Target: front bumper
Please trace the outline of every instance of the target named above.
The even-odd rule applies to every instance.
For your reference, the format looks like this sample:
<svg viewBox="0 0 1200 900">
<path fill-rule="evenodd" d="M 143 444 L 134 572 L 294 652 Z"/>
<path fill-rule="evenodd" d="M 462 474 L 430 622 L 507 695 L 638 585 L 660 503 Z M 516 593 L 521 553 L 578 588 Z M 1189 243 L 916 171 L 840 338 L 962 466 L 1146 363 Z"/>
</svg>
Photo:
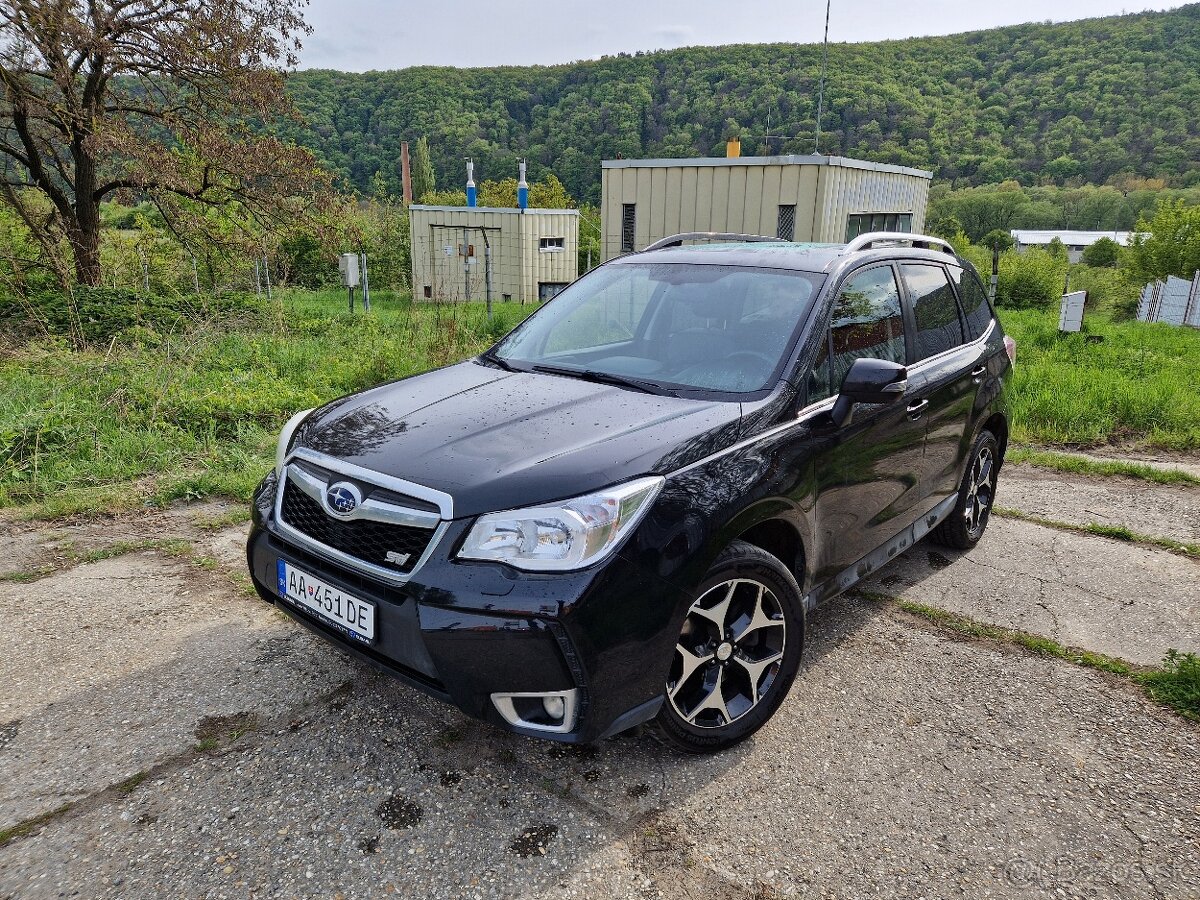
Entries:
<svg viewBox="0 0 1200 900">
<path fill-rule="evenodd" d="M 416 688 L 459 707 L 466 714 L 519 733 L 568 742 L 588 742 L 604 738 L 653 717 L 659 709 L 676 634 L 677 611 L 688 606 L 678 591 L 618 552 L 599 566 L 576 573 L 531 574 L 497 564 L 455 560 L 453 554 L 471 522 L 452 521 L 421 567 L 405 584 L 395 585 L 375 580 L 281 537 L 272 526 L 273 476 L 269 476 L 256 495 L 246 556 L 258 595 L 340 648 Z M 355 641 L 281 599 L 277 592 L 277 561 L 282 559 L 376 605 L 376 639 L 369 645 Z M 577 718 L 571 731 L 557 733 L 509 724 L 492 703 L 492 693 L 517 693 L 576 691 Z"/>
</svg>

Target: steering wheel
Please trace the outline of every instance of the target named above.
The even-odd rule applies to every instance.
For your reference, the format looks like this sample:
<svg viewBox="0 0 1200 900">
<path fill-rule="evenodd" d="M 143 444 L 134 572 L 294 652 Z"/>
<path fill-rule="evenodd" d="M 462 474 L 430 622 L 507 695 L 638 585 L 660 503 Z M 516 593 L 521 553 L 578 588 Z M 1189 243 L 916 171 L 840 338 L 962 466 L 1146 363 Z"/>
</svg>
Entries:
<svg viewBox="0 0 1200 900">
<path fill-rule="evenodd" d="M 725 357 L 725 361 L 733 363 L 739 358 L 749 358 L 763 363 L 770 368 L 774 367 L 775 361 L 770 357 L 765 354 L 752 351 L 737 351 Z"/>
</svg>

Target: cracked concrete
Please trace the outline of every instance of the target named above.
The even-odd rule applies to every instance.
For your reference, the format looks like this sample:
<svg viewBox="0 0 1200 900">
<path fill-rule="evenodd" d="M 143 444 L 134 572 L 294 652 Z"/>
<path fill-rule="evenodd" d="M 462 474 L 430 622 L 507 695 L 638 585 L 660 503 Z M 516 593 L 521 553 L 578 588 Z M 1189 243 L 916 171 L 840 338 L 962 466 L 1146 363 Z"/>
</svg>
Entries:
<svg viewBox="0 0 1200 900">
<path fill-rule="evenodd" d="M 1200 545 L 1200 485 L 1166 485 L 1120 477 L 1083 479 L 1029 466 L 1006 466 L 1001 474 L 996 501 L 998 505 L 1017 509 L 1028 515 L 1059 522 L 1077 525 L 1123 526 L 1141 534 Z"/>
<path fill-rule="evenodd" d="M 0 830 L 74 800 L 79 803 L 38 831 L 0 847 L 0 897 L 317 896 L 770 898 L 778 896 L 1194 897 L 1200 894 L 1200 754 L 1197 727 L 1145 699 L 1131 683 L 996 644 L 958 640 L 884 604 L 842 597 L 816 612 L 801 676 L 777 717 L 751 742 L 715 758 L 680 757 L 644 736 L 627 735 L 593 748 L 566 748 L 497 732 L 351 662 L 233 585 L 228 575 L 242 567 L 241 528 L 206 530 L 183 507 L 146 522 L 124 516 L 119 528 L 76 522 L 69 539 L 92 548 L 143 534 L 179 535 L 219 562 L 215 571 L 163 553 L 140 552 L 64 569 L 30 584 L 0 583 L 0 611 L 10 626 L 0 633 Z M 877 575 L 871 588 L 1135 660 L 1155 663 L 1166 646 L 1197 649 L 1198 564 L 1166 552 L 995 518 L 982 544 L 961 556 L 924 542 Z M 1016 469 L 1005 471 L 1000 503 L 1030 506 L 1048 490 Z M 44 532 L 64 527 L 33 522 L 10 535 L 29 565 L 48 558 Z M 1095 483 L 1063 481 L 1058 507 L 1094 505 Z M 256 726 L 194 752 L 202 734 L 225 722 Z M 202 516 L 217 520 L 228 510 L 215 503 Z"/>
<path fill-rule="evenodd" d="M 934 606 L 990 623 L 1043 635 L 1066 644 L 1145 664 L 1158 664 L 1169 647 L 1186 651 L 1200 649 L 1200 564 L 1166 552 L 1092 535 L 1070 533 L 1026 522 L 992 517 L 985 537 L 974 549 L 962 555 L 921 542 L 861 585 L 863 589 Z"/>
</svg>

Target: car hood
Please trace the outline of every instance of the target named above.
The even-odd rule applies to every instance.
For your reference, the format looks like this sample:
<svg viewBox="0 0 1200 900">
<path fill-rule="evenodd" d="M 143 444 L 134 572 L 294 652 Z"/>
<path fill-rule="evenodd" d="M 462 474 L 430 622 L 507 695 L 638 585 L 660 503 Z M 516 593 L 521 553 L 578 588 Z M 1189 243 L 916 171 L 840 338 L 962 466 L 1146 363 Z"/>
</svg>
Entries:
<svg viewBox="0 0 1200 900">
<path fill-rule="evenodd" d="M 311 414 L 297 433 L 296 444 L 367 469 L 443 491 L 453 497 L 455 518 L 575 496 L 644 474 L 666 474 L 734 443 L 739 434 L 740 404 L 653 395 L 572 378 L 539 373 L 509 372 L 470 361 L 384 385 L 332 402 Z"/>
</svg>

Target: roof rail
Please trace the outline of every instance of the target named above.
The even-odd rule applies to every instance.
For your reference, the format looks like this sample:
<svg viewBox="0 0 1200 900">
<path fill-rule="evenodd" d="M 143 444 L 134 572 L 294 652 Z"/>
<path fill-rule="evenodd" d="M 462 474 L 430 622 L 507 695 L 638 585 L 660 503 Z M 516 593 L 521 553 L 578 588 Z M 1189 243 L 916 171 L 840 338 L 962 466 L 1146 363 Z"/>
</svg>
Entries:
<svg viewBox="0 0 1200 900">
<path fill-rule="evenodd" d="M 686 232 L 665 237 L 647 246 L 642 252 L 647 252 L 672 247 L 681 246 L 684 241 L 689 240 L 729 241 L 742 242 L 784 242 L 782 238 L 758 235 L 724 232 Z"/>
<path fill-rule="evenodd" d="M 939 238 L 911 233 L 891 232 L 871 232 L 859 235 L 846 244 L 841 253 L 845 254 L 870 249 L 877 243 L 884 243 L 893 244 L 907 242 L 913 246 L 933 250 L 940 250 L 954 256 L 958 255 L 949 242 Z"/>
</svg>

